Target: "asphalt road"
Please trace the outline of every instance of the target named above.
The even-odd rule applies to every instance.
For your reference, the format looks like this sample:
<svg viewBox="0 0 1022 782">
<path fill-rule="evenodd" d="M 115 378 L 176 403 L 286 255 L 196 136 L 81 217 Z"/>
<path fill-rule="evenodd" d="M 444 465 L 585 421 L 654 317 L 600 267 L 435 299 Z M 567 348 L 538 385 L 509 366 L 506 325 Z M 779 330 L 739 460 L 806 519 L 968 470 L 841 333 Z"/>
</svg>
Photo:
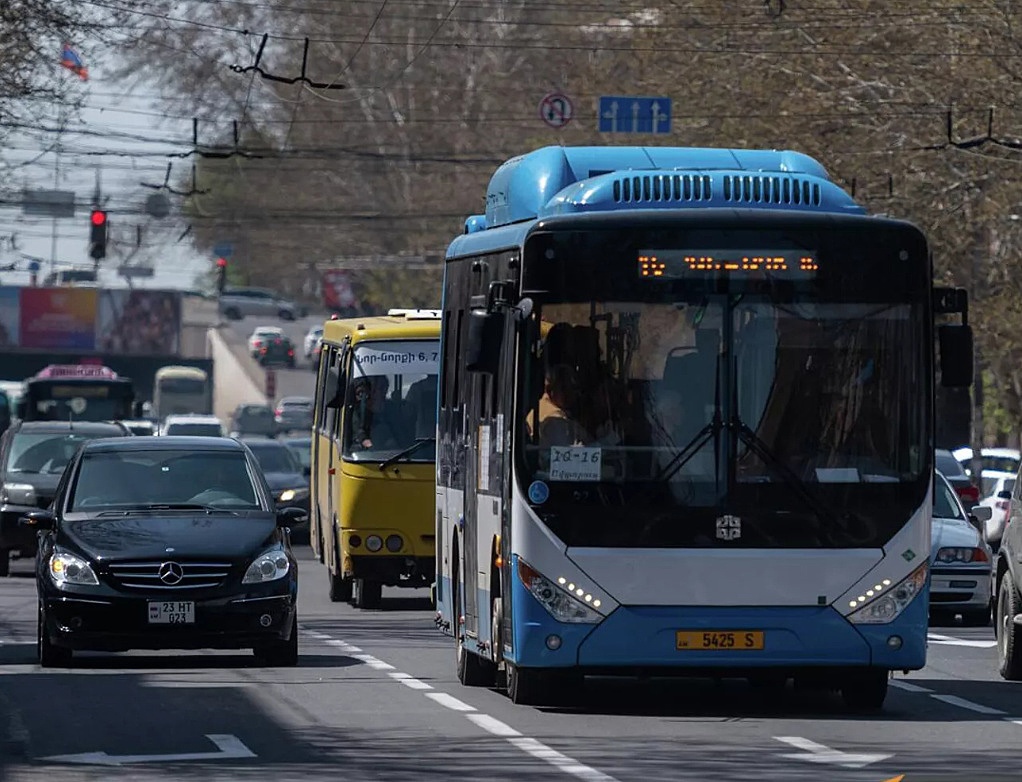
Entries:
<svg viewBox="0 0 1022 782">
<path fill-rule="evenodd" d="M 283 321 L 275 318 L 266 318 L 248 317 L 240 321 L 231 322 L 231 328 L 246 341 L 257 326 L 279 326 L 292 339 L 296 349 L 296 370 L 275 368 L 276 378 L 276 401 L 287 396 L 312 396 L 314 392 L 314 378 L 310 361 L 304 357 L 304 337 L 312 325 L 321 325 L 324 320 L 323 316 L 303 318 L 292 322 Z"/>
<path fill-rule="evenodd" d="M 497 690 L 463 688 L 456 680 L 452 643 L 434 630 L 426 593 L 386 590 L 382 610 L 362 611 L 327 601 L 325 573 L 303 546 L 300 579 L 301 658 L 297 669 L 259 668 L 250 654 L 143 652 L 114 655 L 77 655 L 74 669 L 44 672 L 34 663 L 35 591 L 26 563 L 15 562 L 16 577 L 0 580 L 0 778 L 14 782 L 78 780 L 389 780 L 583 780 L 587 782 L 645 782 L 649 780 L 837 780 L 922 782 L 933 779 L 984 781 L 1021 779 L 1022 705 L 1018 686 L 998 680 L 991 628 L 933 627 L 927 669 L 896 680 L 883 713 L 867 716 L 846 714 L 838 697 L 819 693 L 757 691 L 742 682 L 661 681 L 645 682 L 590 681 L 582 706 L 560 709 L 518 707 Z"/>
</svg>

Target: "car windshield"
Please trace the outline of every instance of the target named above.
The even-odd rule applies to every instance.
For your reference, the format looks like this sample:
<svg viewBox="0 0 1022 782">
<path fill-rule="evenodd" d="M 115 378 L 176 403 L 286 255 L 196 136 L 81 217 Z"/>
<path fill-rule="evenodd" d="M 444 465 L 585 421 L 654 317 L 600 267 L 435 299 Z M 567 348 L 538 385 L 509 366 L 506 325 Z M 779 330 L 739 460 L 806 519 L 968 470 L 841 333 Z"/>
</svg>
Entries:
<svg viewBox="0 0 1022 782">
<path fill-rule="evenodd" d="M 249 446 L 264 472 L 269 473 L 297 473 L 301 471 L 301 467 L 298 458 L 286 445 L 278 443 L 257 444 L 249 443 Z"/>
<path fill-rule="evenodd" d="M 439 346 L 438 340 L 362 343 L 354 351 L 352 374 L 354 379 L 347 387 L 344 457 L 356 461 L 382 461 L 395 456 L 419 441 L 435 437 Z M 405 461 L 430 462 L 435 459 L 435 445 L 427 443 L 404 456 Z"/>
<path fill-rule="evenodd" d="M 181 436 L 204 436 L 217 437 L 222 435 L 221 426 L 217 423 L 172 423 L 167 425 L 166 432 L 167 435 Z"/>
<path fill-rule="evenodd" d="M 236 451 L 200 451 L 169 448 L 156 450 L 130 450 L 88 453 L 83 456 L 73 487 L 68 510 L 89 512 L 111 508 L 171 504 L 190 504 L 240 510 L 259 509 L 258 497 L 244 453 Z"/>
<path fill-rule="evenodd" d="M 938 477 L 935 477 L 934 489 L 934 502 L 933 513 L 934 517 L 956 519 L 964 519 L 961 508 L 954 491 L 950 489 L 946 482 L 942 480 Z"/>
<path fill-rule="evenodd" d="M 172 378 L 161 378 L 160 385 L 160 390 L 165 393 L 184 394 L 200 394 L 205 391 L 206 385 L 204 381 L 194 378 Z"/>
<path fill-rule="evenodd" d="M 48 474 L 61 473 L 82 444 L 92 439 L 120 435 L 120 433 L 40 432 L 28 432 L 20 431 L 14 435 L 8 454 L 5 469 L 7 473 L 43 473 Z"/>
<path fill-rule="evenodd" d="M 285 443 L 299 459 L 303 467 L 307 468 L 311 467 L 311 440 L 292 440 Z"/>
</svg>

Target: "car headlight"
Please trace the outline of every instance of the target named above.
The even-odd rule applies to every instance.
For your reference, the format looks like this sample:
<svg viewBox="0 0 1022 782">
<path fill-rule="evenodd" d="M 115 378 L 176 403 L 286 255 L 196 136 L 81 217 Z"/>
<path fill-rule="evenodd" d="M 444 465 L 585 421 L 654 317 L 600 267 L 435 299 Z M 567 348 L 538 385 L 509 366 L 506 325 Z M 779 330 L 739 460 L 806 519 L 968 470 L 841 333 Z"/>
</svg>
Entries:
<svg viewBox="0 0 1022 782">
<path fill-rule="evenodd" d="M 556 620 L 567 623 L 585 623 L 594 624 L 603 620 L 604 615 L 567 592 L 519 558 L 518 563 L 518 573 L 526 588 Z"/>
<path fill-rule="evenodd" d="M 56 550 L 51 554 L 48 568 L 51 579 L 58 588 L 67 585 L 98 585 L 98 580 L 90 564 L 82 558 L 68 552 Z"/>
<path fill-rule="evenodd" d="M 2 494 L 0 498 L 4 502 L 23 505 L 34 505 L 37 499 L 35 489 L 33 485 L 25 483 L 8 483 L 3 486 Z"/>
<path fill-rule="evenodd" d="M 309 496 L 309 489 L 305 488 L 298 488 L 296 489 L 287 489 L 281 492 L 277 497 L 277 501 L 282 502 L 288 502 L 305 499 Z"/>
<path fill-rule="evenodd" d="M 956 562 L 960 563 L 983 562 L 988 562 L 989 558 L 984 550 L 979 548 L 951 547 L 940 548 L 936 555 L 935 560 L 940 563 L 951 563 Z"/>
<path fill-rule="evenodd" d="M 243 578 L 242 584 L 264 583 L 280 579 L 286 576 L 290 569 L 290 563 L 282 545 L 278 545 L 264 552 L 251 563 Z"/>
<path fill-rule="evenodd" d="M 891 586 L 882 583 L 850 602 L 851 607 L 862 606 L 847 617 L 850 622 L 858 624 L 882 624 L 891 622 L 902 613 L 926 585 L 928 573 L 928 563 L 924 563 L 903 580 Z"/>
</svg>

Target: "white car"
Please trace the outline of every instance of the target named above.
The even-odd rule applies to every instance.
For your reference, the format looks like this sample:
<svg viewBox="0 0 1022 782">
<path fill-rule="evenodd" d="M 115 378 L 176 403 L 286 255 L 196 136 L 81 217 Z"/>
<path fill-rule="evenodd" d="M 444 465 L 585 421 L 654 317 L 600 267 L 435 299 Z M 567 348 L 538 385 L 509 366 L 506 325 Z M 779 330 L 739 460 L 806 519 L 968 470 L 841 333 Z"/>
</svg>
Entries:
<svg viewBox="0 0 1022 782">
<path fill-rule="evenodd" d="M 285 336 L 283 329 L 279 327 L 262 326 L 255 329 L 248 339 L 248 347 L 250 355 L 256 357 L 259 353 L 260 349 L 265 343 L 274 339 L 283 339 Z"/>
<path fill-rule="evenodd" d="M 169 415 L 162 424 L 159 434 L 163 436 L 197 436 L 220 437 L 224 436 L 223 426 L 218 418 L 212 415 Z"/>
<path fill-rule="evenodd" d="M 319 345 L 322 341 L 324 330 L 323 326 L 319 325 L 311 327 L 305 336 L 304 341 L 304 354 L 306 358 L 312 358 L 314 353 L 318 352 Z"/>
<path fill-rule="evenodd" d="M 1016 474 L 1007 472 L 988 470 L 984 470 L 982 478 L 982 493 L 984 498 L 979 502 L 981 506 L 990 507 L 992 511 L 992 517 L 985 522 L 984 536 L 987 541 L 995 549 L 999 547 L 1009 515 L 1011 493 L 1015 484 Z"/>
<path fill-rule="evenodd" d="M 993 447 L 991 448 L 983 448 L 981 452 L 984 474 L 987 470 L 1008 472 L 1013 474 L 1017 473 L 1022 462 L 1022 452 L 1016 449 Z M 971 448 L 964 447 L 953 450 L 954 458 L 960 462 L 968 474 L 971 475 L 973 452 Z"/>
</svg>

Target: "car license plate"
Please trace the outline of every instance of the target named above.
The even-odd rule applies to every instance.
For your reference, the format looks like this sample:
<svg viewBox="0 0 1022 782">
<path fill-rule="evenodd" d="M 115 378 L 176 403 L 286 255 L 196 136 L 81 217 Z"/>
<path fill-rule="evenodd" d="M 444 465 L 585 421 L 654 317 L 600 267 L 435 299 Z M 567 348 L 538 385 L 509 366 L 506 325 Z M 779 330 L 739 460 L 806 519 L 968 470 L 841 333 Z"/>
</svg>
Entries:
<svg viewBox="0 0 1022 782">
<path fill-rule="evenodd" d="M 163 601 L 159 602 L 149 602 L 149 624 L 195 624 L 195 604 L 191 601 Z"/>
<path fill-rule="evenodd" d="M 763 650 L 765 646 L 765 633 L 761 631 L 751 631 L 740 630 L 736 631 L 677 631 L 676 636 L 676 650 L 710 650 L 733 651 L 750 651 Z"/>
</svg>

